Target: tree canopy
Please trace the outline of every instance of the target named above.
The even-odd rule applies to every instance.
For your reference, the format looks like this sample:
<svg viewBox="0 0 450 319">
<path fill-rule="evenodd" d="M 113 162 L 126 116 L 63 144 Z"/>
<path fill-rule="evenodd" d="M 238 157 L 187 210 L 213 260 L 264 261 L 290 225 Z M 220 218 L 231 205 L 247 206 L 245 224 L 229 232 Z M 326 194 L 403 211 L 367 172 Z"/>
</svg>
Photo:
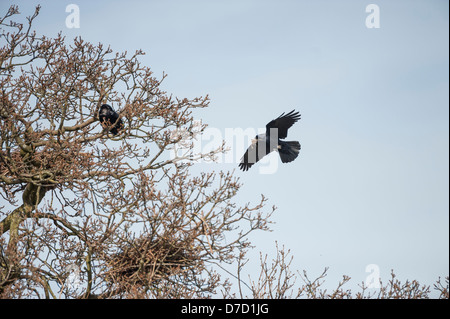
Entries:
<svg viewBox="0 0 450 319">
<path fill-rule="evenodd" d="M 223 152 L 221 148 L 206 154 L 172 157 L 167 155 L 181 137 L 172 133 L 178 130 L 191 131 L 194 124 L 193 109 L 209 107 L 209 96 L 190 99 L 173 97 L 159 88 L 165 76 L 158 80 L 150 69 L 139 62 L 142 51 L 138 51 L 130 56 L 126 53 L 116 53 L 102 44 L 94 45 L 76 37 L 70 45 L 60 33 L 55 39 L 36 35 L 31 26 L 40 8 L 23 24 L 11 20 L 18 12 L 18 8 L 13 6 L 1 20 L 0 81 L 0 130 L 1 138 L 0 165 L 0 194 L 7 204 L 0 207 L 1 254 L 0 259 L 0 293 L 6 296 L 99 297 L 129 296 L 166 297 L 205 296 L 212 293 L 218 285 L 226 285 L 215 270 L 216 264 L 233 262 L 249 244 L 247 234 L 258 229 L 267 229 L 268 214 L 261 212 L 265 199 L 252 206 L 239 207 L 231 200 L 241 186 L 231 172 L 207 173 L 194 176 L 188 173 L 193 160 Z M 124 127 L 116 134 L 110 134 L 99 122 L 99 109 L 104 104 L 113 104 Z M 66 282 L 73 269 L 77 269 L 83 285 L 68 287 Z"/>
</svg>

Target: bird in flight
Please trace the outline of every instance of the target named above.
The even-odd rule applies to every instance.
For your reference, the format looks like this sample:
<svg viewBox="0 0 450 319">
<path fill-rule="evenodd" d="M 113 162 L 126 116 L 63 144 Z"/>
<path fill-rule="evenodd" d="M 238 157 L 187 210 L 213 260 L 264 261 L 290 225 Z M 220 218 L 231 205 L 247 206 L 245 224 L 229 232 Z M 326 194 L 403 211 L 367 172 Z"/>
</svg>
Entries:
<svg viewBox="0 0 450 319">
<path fill-rule="evenodd" d="M 246 171 L 262 158 L 273 151 L 278 151 L 282 162 L 285 163 L 291 162 L 297 158 L 301 147 L 299 141 L 281 141 L 287 137 L 287 132 L 290 127 L 300 119 L 300 114 L 294 110 L 287 114 L 283 113 L 277 118 L 269 122 L 266 126 L 266 133 L 257 135 L 252 141 L 252 143 L 243 156 L 239 165 L 239 168 Z"/>
<path fill-rule="evenodd" d="M 111 106 L 107 104 L 103 104 L 100 108 L 98 116 L 101 124 L 103 128 L 108 129 L 113 135 L 117 135 L 119 130 L 123 128 L 123 123 L 122 119 L 119 118 L 119 114 L 113 110 Z"/>
</svg>

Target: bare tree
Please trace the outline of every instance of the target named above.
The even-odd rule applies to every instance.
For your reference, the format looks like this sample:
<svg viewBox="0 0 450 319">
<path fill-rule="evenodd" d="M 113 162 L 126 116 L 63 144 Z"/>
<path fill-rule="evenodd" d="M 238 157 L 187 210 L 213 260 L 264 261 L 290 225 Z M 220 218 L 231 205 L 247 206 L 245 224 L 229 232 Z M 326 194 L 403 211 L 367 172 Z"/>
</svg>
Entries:
<svg viewBox="0 0 450 319">
<path fill-rule="evenodd" d="M 1 140 L 0 163 L 0 194 L 6 203 L 0 206 L 0 293 L 3 297 L 96 298 L 123 297 L 209 297 L 218 286 L 227 284 L 217 272 L 217 265 L 232 262 L 238 258 L 240 250 L 249 246 L 248 234 L 259 229 L 267 229 L 269 213 L 263 213 L 264 197 L 254 206 L 239 207 L 231 200 L 241 186 L 230 172 L 204 173 L 193 177 L 188 171 L 194 160 L 204 157 L 212 157 L 224 151 L 221 147 L 212 152 L 169 156 L 170 152 L 182 137 L 175 133 L 179 131 L 192 132 L 194 124 L 193 109 L 208 107 L 208 96 L 191 99 L 176 98 L 159 89 L 162 79 L 156 79 L 149 68 L 141 65 L 138 58 L 144 53 L 139 50 L 130 57 L 125 53 L 115 53 L 101 44 L 93 45 L 77 38 L 69 45 L 61 34 L 54 38 L 38 37 L 31 27 L 39 9 L 24 23 L 11 21 L 19 12 L 15 5 L 0 20 L 1 29 L 0 68 L 0 130 Z M 98 111 L 103 103 L 113 104 L 123 124 L 117 135 L 111 134 L 109 129 L 100 125 Z M 199 134 L 207 127 L 202 125 Z"/>
<path fill-rule="evenodd" d="M 434 298 L 449 299 L 449 277 L 447 276 L 443 282 L 440 277 L 433 286 L 420 284 L 417 280 L 407 280 L 403 282 L 397 278 L 396 274 L 391 270 L 390 278 L 386 283 L 379 279 L 379 288 L 368 287 L 364 282 L 358 285 L 359 289 L 352 289 L 344 287 L 352 280 L 349 276 L 344 275 L 341 280 L 334 286 L 324 287 L 329 268 L 325 268 L 320 275 L 312 279 L 305 270 L 301 272 L 291 269 L 293 258 L 290 251 L 276 245 L 276 255 L 271 261 L 267 255 L 260 254 L 260 273 L 255 277 L 249 276 L 247 281 L 242 280 L 245 266 L 249 261 L 242 253 L 237 264 L 237 270 L 239 281 L 239 294 L 233 293 L 230 289 L 223 291 L 223 297 L 229 298 L 286 299 L 427 299 Z M 244 292 L 250 292 L 249 296 Z M 241 287 L 242 283 L 245 287 Z"/>
</svg>

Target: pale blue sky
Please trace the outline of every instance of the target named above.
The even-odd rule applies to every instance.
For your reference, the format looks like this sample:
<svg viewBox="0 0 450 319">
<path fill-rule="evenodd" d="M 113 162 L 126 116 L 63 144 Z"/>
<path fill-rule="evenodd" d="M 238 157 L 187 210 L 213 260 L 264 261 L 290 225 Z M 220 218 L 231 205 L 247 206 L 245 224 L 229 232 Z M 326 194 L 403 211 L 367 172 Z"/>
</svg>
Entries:
<svg viewBox="0 0 450 319">
<path fill-rule="evenodd" d="M 303 117 L 289 132 L 288 140 L 299 140 L 302 146 L 299 158 L 291 164 L 279 164 L 276 174 L 259 174 L 258 163 L 248 172 L 235 171 L 244 185 L 236 200 L 242 203 L 249 201 L 256 203 L 262 192 L 278 209 L 273 217 L 273 232 L 252 236 L 256 258 L 259 251 L 274 253 L 276 241 L 290 249 L 294 257 L 293 267 L 318 276 L 326 266 L 330 267 L 327 282 L 334 286 L 344 273 L 352 277 L 352 287 L 366 279 L 366 265 L 377 264 L 386 282 L 392 268 L 401 279 L 416 279 L 430 285 L 440 276 L 448 275 L 449 265 L 449 35 L 449 1 L 204 1 L 43 1 L 41 14 L 36 23 L 37 33 L 53 36 L 62 30 L 69 40 L 78 35 L 93 43 L 101 42 L 116 51 L 143 49 L 148 54 L 140 60 L 152 68 L 158 77 L 165 71 L 169 76 L 163 84 L 164 89 L 180 98 L 210 94 L 211 107 L 198 113 L 198 117 L 211 126 L 224 132 L 226 128 L 259 128 L 282 113 L 296 108 Z M 80 9 L 80 29 L 69 29 L 65 27 L 66 5 L 76 3 Z M 366 29 L 366 5 L 376 3 L 380 9 L 380 29 Z M 37 1 L 2 1 L 0 8 L 3 13 L 11 3 L 18 3 L 23 14 L 30 15 Z M 237 163 L 197 164 L 194 171 L 237 169 Z M 248 269 L 254 272 L 253 260 Z"/>
</svg>

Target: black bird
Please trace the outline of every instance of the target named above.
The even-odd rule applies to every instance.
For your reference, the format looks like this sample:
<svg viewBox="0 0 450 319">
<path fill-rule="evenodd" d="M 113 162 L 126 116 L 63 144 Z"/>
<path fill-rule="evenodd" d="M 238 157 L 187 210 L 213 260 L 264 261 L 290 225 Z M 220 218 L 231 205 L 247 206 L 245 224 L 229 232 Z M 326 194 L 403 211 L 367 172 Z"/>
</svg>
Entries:
<svg viewBox="0 0 450 319">
<path fill-rule="evenodd" d="M 113 135 L 117 135 L 119 130 L 123 129 L 123 123 L 122 119 L 119 118 L 119 114 L 113 110 L 111 106 L 107 104 L 103 104 L 100 109 L 98 114 L 99 120 L 103 128 L 108 129 Z"/>
<path fill-rule="evenodd" d="M 247 171 L 250 167 L 266 155 L 276 150 L 279 154 L 282 162 L 285 163 L 291 162 L 297 158 L 301 147 L 299 141 L 284 141 L 280 140 L 287 138 L 287 132 L 290 127 L 300 119 L 300 114 L 294 110 L 287 114 L 283 113 L 277 118 L 269 122 L 266 126 L 266 130 L 265 134 L 259 134 L 252 140 L 252 144 L 247 150 L 241 160 L 239 166 L 243 171 Z"/>
</svg>

